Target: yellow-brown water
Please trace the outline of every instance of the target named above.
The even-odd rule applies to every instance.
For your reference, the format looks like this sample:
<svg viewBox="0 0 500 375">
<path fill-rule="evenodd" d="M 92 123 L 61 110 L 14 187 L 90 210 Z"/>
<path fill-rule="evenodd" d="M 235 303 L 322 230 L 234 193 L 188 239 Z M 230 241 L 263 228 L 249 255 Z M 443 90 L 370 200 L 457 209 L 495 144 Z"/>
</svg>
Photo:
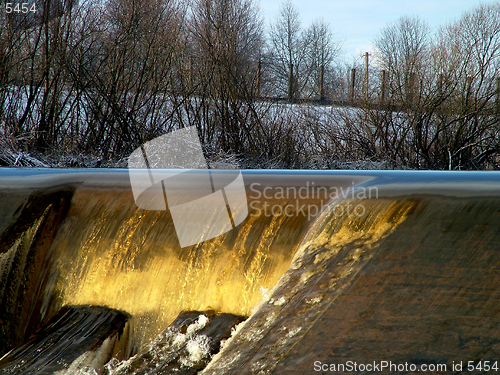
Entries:
<svg viewBox="0 0 500 375">
<path fill-rule="evenodd" d="M 143 347 L 160 332 L 183 310 L 203 310 L 209 308 L 219 311 L 248 316 L 252 308 L 262 297 L 261 288 L 271 288 L 286 270 L 308 225 L 301 217 L 250 217 L 237 230 L 196 246 L 180 249 L 171 219 L 167 211 L 145 211 L 136 207 L 128 191 L 108 191 L 89 189 L 76 190 L 66 221 L 60 229 L 53 246 L 57 249 L 56 268 L 60 271 L 57 287 L 61 294 L 63 304 L 88 304 L 103 305 L 126 311 L 134 316 L 139 347 Z"/>
<path fill-rule="evenodd" d="M 264 198 L 255 193 L 264 186 L 301 186 L 295 180 L 285 178 L 270 184 L 264 181 L 253 187 L 249 196 L 250 211 L 246 220 L 234 230 L 201 244 L 181 249 L 177 239 L 172 219 L 168 211 L 150 211 L 137 208 L 129 186 L 102 187 L 97 184 L 77 184 L 62 223 L 58 226 L 54 238 L 46 241 L 49 245 L 45 261 L 38 267 L 43 269 L 37 278 L 43 285 L 33 292 L 34 306 L 24 310 L 42 310 L 42 319 L 46 320 L 64 305 L 99 305 L 125 311 L 133 316 L 137 349 L 142 350 L 183 310 L 201 310 L 211 309 L 221 312 L 248 316 L 253 308 L 288 268 L 295 253 L 315 216 L 331 197 L 327 194 L 304 193 L 303 197 L 280 194 L 267 190 L 265 203 L 274 208 L 274 212 L 289 205 L 288 214 L 276 215 L 261 208 Z M 34 199 L 31 189 L 24 198 L 13 201 L 19 206 L 16 212 L 30 211 L 30 200 Z M 355 177 L 329 184 L 349 188 L 356 182 L 370 179 Z M 28 215 L 32 220 L 27 232 L 31 233 L 41 220 L 39 213 Z M 310 212 L 295 212 L 298 206 L 315 208 Z M 11 195 L 7 194 L 1 203 L 7 206 Z M 38 199 L 36 206 L 43 206 L 43 200 Z"/>
</svg>

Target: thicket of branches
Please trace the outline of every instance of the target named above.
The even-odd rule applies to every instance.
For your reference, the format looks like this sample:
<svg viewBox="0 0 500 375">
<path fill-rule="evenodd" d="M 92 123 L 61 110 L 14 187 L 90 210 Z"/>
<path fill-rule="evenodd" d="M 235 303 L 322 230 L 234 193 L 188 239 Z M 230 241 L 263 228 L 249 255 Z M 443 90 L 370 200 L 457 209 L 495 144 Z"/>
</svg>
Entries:
<svg viewBox="0 0 500 375">
<path fill-rule="evenodd" d="M 270 34 L 265 34 L 262 16 L 252 0 L 36 0 L 37 12 L 26 15 L 1 12 L 0 22 L 0 163 L 11 165 L 124 165 L 129 153 L 148 140 L 177 128 L 196 125 L 208 157 L 213 161 L 239 162 L 242 167 L 267 168 L 396 168 L 467 169 L 498 168 L 500 148 L 499 126 L 500 102 L 499 65 L 500 35 L 500 5 L 482 5 L 433 35 L 422 19 L 405 17 L 382 30 L 376 44 L 378 50 L 376 64 L 370 67 L 368 85 L 358 78 L 356 82 L 351 81 L 351 66 L 342 65 L 338 58 L 340 47 L 327 24 L 319 19 L 306 28 L 301 27 L 299 15 L 291 2 L 282 3 L 280 15 L 271 23 Z M 320 106 L 330 101 L 348 104 L 344 107 Z"/>
<path fill-rule="evenodd" d="M 372 109 L 364 112 L 372 126 L 372 134 L 383 142 L 376 152 L 381 152 L 380 157 L 417 168 L 444 169 L 473 169 L 484 168 L 486 164 L 498 166 L 500 147 L 500 4 L 481 6 L 463 15 L 461 19 L 443 28 L 436 34 L 432 36 L 426 23 L 418 18 L 403 17 L 395 24 L 384 29 L 376 42 L 379 52 L 379 66 L 387 72 L 386 99 L 391 110 L 377 111 Z M 368 99 L 373 102 L 376 96 L 372 96 Z"/>
</svg>

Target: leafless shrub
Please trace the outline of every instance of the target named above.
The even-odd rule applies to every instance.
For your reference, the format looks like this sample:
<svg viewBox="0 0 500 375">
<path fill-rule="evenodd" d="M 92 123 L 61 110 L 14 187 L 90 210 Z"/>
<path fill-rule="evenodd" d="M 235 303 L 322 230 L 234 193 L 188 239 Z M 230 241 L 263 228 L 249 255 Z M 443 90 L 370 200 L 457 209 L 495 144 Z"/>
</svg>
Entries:
<svg viewBox="0 0 500 375">
<path fill-rule="evenodd" d="M 383 29 L 376 43 L 379 49 L 376 64 L 368 67 L 334 65 L 339 46 L 327 24 L 319 20 L 302 29 L 299 15 L 291 2 L 284 3 L 279 18 L 274 22 L 266 45 L 261 15 L 252 0 L 133 0 L 73 1 L 39 0 L 42 16 L 23 19 L 0 16 L 0 161 L 3 165 L 102 166 L 124 166 L 127 155 L 142 144 L 166 132 L 188 126 L 196 126 L 210 163 L 221 167 L 233 164 L 246 168 L 362 168 L 475 169 L 497 168 L 500 152 L 500 4 L 481 5 L 434 35 L 420 18 L 405 17 Z M 358 69 L 358 81 L 350 82 L 352 67 Z M 359 78 L 359 72 L 369 73 L 369 84 Z M 323 106 L 329 100 L 344 107 Z"/>
</svg>

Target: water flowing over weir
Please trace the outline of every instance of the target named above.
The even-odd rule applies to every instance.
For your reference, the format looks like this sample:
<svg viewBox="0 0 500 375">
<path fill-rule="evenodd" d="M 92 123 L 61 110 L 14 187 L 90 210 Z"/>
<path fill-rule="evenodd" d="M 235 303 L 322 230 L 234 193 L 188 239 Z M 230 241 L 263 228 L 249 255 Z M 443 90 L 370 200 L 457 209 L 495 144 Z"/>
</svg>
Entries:
<svg viewBox="0 0 500 375">
<path fill-rule="evenodd" d="M 106 334 L 102 329 L 92 345 L 79 358 L 82 363 L 87 351 L 104 352 L 108 337 L 115 337 L 112 349 L 98 360 L 86 360 L 85 365 L 99 362 L 98 371 L 102 371 L 103 359 L 116 355 L 121 360 L 144 350 L 183 311 L 209 311 L 250 317 L 207 366 L 203 373 L 306 373 L 314 370 L 314 362 L 331 363 L 391 360 L 419 363 L 449 363 L 462 360 L 494 359 L 500 351 L 496 329 L 500 324 L 500 175 L 496 173 L 346 172 L 244 172 L 250 216 L 232 231 L 208 241 L 180 249 L 169 211 L 146 211 L 135 206 L 126 171 L 33 171 L 0 170 L 0 302 L 0 355 L 24 343 L 65 306 L 87 313 L 88 305 L 105 307 L 104 313 L 123 317 L 114 330 Z M 168 340 L 178 340 L 181 330 L 153 344 L 147 357 L 160 363 L 166 356 L 155 356 Z M 124 363 L 117 373 L 143 373 L 126 366 L 139 360 Z M 350 190 L 346 196 L 326 205 L 334 195 Z M 84 334 L 85 325 L 75 324 L 76 336 Z M 70 367 L 74 358 L 67 357 L 60 370 Z"/>
<path fill-rule="evenodd" d="M 315 215 L 330 198 L 323 190 L 321 195 L 307 194 L 308 180 L 304 179 L 302 198 L 298 196 L 296 176 L 284 176 L 276 181 L 268 176 L 261 176 L 250 180 L 249 199 L 254 198 L 247 220 L 233 231 L 201 244 L 181 249 L 168 211 L 148 211 L 137 208 L 134 202 L 126 171 L 111 173 L 44 173 L 40 171 L 13 176 L 5 175 L 1 207 L 6 214 L 0 224 L 4 232 L 2 236 L 2 275 L 6 280 L 3 285 L 18 292 L 4 291 L 5 306 L 13 306 L 2 315 L 4 350 L 23 342 L 45 321 L 66 305 L 89 305 L 105 306 L 127 312 L 133 316 L 135 346 L 140 352 L 182 311 L 213 309 L 221 312 L 247 316 L 262 297 L 262 291 L 272 287 L 289 266 L 292 258 Z M 347 189 L 372 177 L 363 176 L 330 178 L 318 176 L 315 182 Z M 289 215 L 266 215 L 262 202 L 276 208 L 290 205 Z M 294 214 L 298 200 L 300 208 L 312 206 L 315 212 L 304 211 Z M 281 196 L 275 186 L 290 186 L 289 193 Z M 265 197 L 260 192 L 268 186 Z M 22 320 L 16 318 L 21 312 Z"/>
</svg>

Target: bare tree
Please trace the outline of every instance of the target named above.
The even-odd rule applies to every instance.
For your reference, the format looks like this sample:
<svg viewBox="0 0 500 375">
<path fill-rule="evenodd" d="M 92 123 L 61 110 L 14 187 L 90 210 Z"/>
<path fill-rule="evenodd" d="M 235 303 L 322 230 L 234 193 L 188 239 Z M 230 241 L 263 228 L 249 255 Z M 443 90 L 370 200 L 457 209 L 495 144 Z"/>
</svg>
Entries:
<svg viewBox="0 0 500 375">
<path fill-rule="evenodd" d="M 429 26 L 424 21 L 417 17 L 411 17 L 403 16 L 396 23 L 383 29 L 375 42 L 375 45 L 379 51 L 378 60 L 380 67 L 389 72 L 391 79 L 391 96 L 400 103 L 410 106 L 417 97 L 419 80 L 426 71 L 429 64 L 430 34 Z"/>
<path fill-rule="evenodd" d="M 182 12 L 176 0 L 151 0 L 144 2 L 111 0 L 106 3 L 100 28 L 100 42 L 92 63 L 78 68 L 81 85 L 86 85 L 84 96 L 89 108 L 89 119 L 86 131 L 87 148 L 98 142 L 102 148 L 102 157 L 106 158 L 110 155 L 123 155 L 150 138 L 154 137 L 168 129 L 166 123 L 169 119 L 167 106 L 172 88 L 172 73 L 173 63 L 177 58 Z"/>
<path fill-rule="evenodd" d="M 297 87 L 298 73 L 301 67 L 305 53 L 303 36 L 301 32 L 301 24 L 298 11 L 290 0 L 282 4 L 279 16 L 271 26 L 270 38 L 273 58 L 274 59 L 275 73 L 279 87 L 286 87 L 287 99 L 292 102 L 297 93 Z"/>
<path fill-rule="evenodd" d="M 240 153 L 246 148 L 255 146 L 251 139 L 252 132 L 259 121 L 253 102 L 255 97 L 257 70 L 263 43 L 262 22 L 258 10 L 250 0 L 197 0 L 194 6 L 191 27 L 193 46 L 197 68 L 197 79 L 204 116 L 198 125 L 204 142 L 215 142 L 222 150 Z"/>
<path fill-rule="evenodd" d="M 330 82 L 333 80 L 333 73 L 332 64 L 335 58 L 339 53 L 341 46 L 340 42 L 335 42 L 333 34 L 328 24 L 321 19 L 313 22 L 311 26 L 306 30 L 304 39 L 307 56 L 307 67 L 306 75 L 307 79 L 304 79 L 304 84 L 309 87 L 309 96 L 313 97 L 317 97 L 321 100 L 325 100 L 327 81 Z"/>
<path fill-rule="evenodd" d="M 446 169 L 477 168 L 489 157 L 498 151 L 498 113 L 493 110 L 497 90 L 496 77 L 499 71 L 499 31 L 500 9 L 497 5 L 483 5 L 467 13 L 459 20 L 441 29 L 434 40 L 430 40 L 428 27 L 420 19 L 403 17 L 395 24 L 383 30 L 376 44 L 379 49 L 379 66 L 390 73 L 390 99 L 395 106 L 382 112 L 369 108 L 365 110 L 367 121 L 373 126 L 375 137 L 393 160 L 417 168 Z"/>
<path fill-rule="evenodd" d="M 435 45 L 435 64 L 439 77 L 438 91 L 442 101 L 438 127 L 442 130 L 441 147 L 448 161 L 449 168 L 471 165 L 477 167 L 500 150 L 498 112 L 500 64 L 500 4 L 481 5 L 464 14 L 461 19 L 441 29 Z"/>
<path fill-rule="evenodd" d="M 3 38 L 0 56 L 1 73 L 0 96 L 4 105 L 2 113 L 4 124 L 9 128 L 3 133 L 9 133 L 17 137 L 29 138 L 35 141 L 36 147 L 41 150 L 47 150 L 55 144 L 59 128 L 57 124 L 63 111 L 63 104 L 68 98 L 68 93 L 62 90 L 66 73 L 64 67 L 67 49 L 65 42 L 72 24 L 72 3 L 64 3 L 60 1 L 43 0 L 36 2 L 32 5 L 38 7 L 38 12 L 25 15 L 12 13 L 1 21 L 6 23 L 2 29 Z"/>
</svg>

